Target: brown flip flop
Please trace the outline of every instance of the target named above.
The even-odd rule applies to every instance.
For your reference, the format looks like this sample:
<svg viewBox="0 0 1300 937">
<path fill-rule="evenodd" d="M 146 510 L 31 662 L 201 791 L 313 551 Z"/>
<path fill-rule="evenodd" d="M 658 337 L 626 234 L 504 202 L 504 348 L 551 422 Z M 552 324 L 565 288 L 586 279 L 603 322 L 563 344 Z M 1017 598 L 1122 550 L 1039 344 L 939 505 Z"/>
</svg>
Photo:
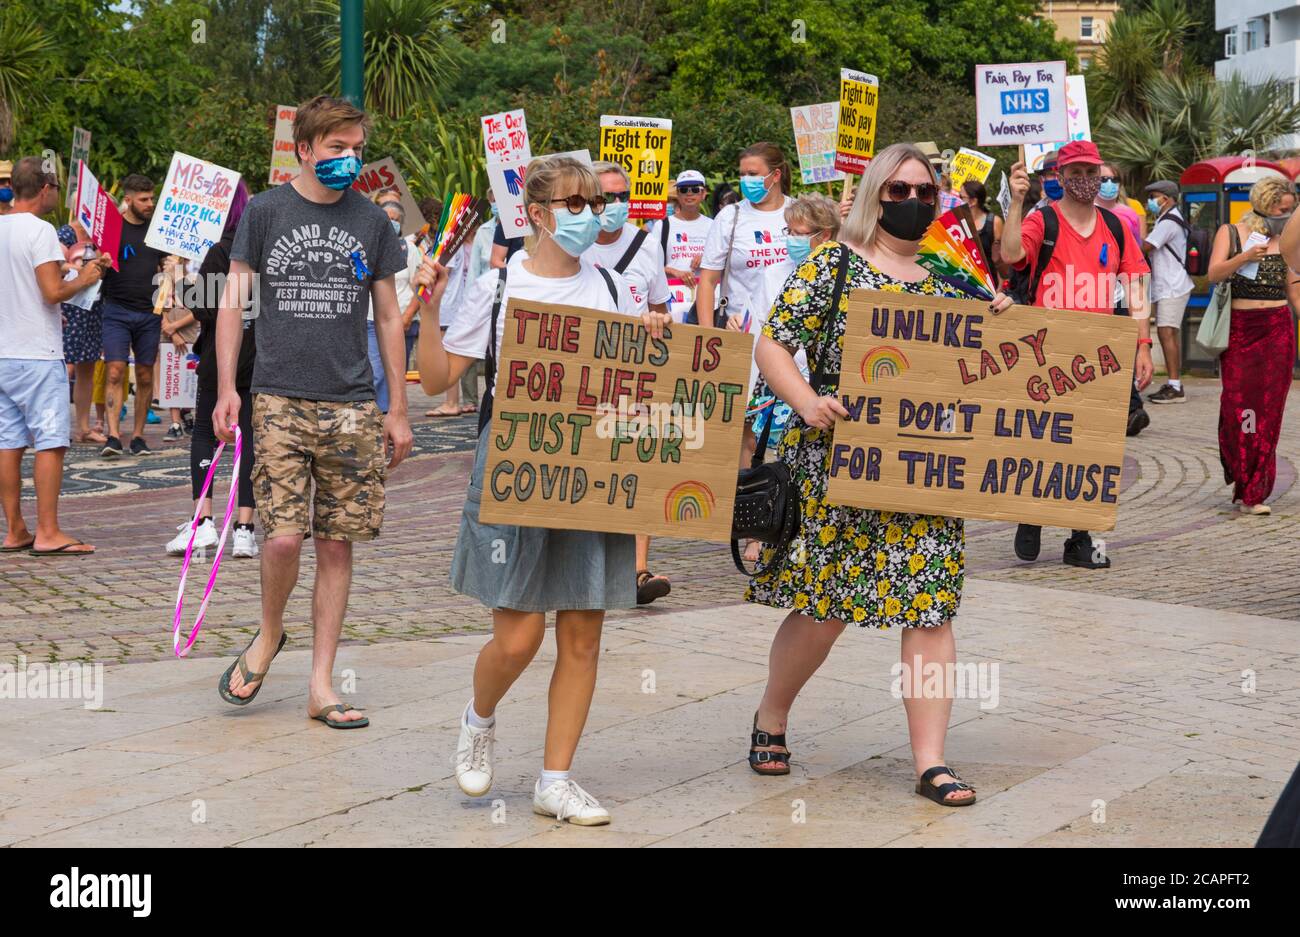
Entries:
<svg viewBox="0 0 1300 937">
<path fill-rule="evenodd" d="M 6 553 L 15 552 L 22 552 L 29 551 L 35 542 L 35 538 L 33 535 L 32 539 L 23 544 L 14 546 L 6 546 L 0 547 L 0 552 Z"/>
<path fill-rule="evenodd" d="M 40 550 L 33 547 L 28 551 L 31 555 L 38 556 L 84 556 L 93 555 L 96 550 L 92 547 L 90 550 L 80 551 L 69 549 L 78 546 L 88 546 L 79 540 L 73 540 L 54 549 Z"/>
</svg>

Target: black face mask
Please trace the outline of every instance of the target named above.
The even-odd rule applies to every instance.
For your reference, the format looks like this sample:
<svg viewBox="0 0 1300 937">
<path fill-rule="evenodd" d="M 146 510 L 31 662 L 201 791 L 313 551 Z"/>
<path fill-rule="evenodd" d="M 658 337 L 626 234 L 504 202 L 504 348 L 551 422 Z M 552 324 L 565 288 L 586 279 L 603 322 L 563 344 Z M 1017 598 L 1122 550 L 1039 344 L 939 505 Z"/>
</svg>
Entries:
<svg viewBox="0 0 1300 937">
<path fill-rule="evenodd" d="M 925 204 L 915 197 L 901 201 L 881 201 L 882 214 L 879 221 L 881 228 L 891 235 L 903 241 L 920 241 L 935 217 L 935 205 Z"/>
</svg>

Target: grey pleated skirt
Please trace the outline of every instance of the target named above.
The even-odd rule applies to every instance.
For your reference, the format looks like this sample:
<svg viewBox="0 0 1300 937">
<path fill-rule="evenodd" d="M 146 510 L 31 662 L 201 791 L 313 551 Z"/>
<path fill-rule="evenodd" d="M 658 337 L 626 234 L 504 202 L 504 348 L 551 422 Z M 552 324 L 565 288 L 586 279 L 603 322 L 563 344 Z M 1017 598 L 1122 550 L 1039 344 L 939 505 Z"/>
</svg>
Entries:
<svg viewBox="0 0 1300 937">
<path fill-rule="evenodd" d="M 635 539 L 634 535 L 480 523 L 479 514 L 491 426 L 480 434 L 451 568 L 450 583 L 457 592 L 476 598 L 489 608 L 534 612 L 562 610 L 603 610 L 636 607 Z"/>
</svg>

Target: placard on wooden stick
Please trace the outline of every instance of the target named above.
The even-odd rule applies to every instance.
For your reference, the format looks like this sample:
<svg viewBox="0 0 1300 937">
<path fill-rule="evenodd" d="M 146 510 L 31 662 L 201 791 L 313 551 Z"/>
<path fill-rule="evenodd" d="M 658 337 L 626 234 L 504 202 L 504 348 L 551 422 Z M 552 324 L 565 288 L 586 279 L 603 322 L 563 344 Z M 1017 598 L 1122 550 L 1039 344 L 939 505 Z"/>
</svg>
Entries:
<svg viewBox="0 0 1300 937">
<path fill-rule="evenodd" d="M 729 541 L 753 336 L 678 324 L 665 328 L 663 340 L 652 339 L 638 318 L 579 307 L 511 299 L 501 320 L 502 342 L 480 516 L 485 523 L 644 534 L 717 541 Z"/>
<path fill-rule="evenodd" d="M 857 289 L 850 294 L 839 391 L 852 417 L 835 427 L 828 497 L 834 503 L 905 512 L 992 519 L 1098 531 L 1115 527 L 1138 324 L 1128 317 L 1014 306 L 995 317 L 983 303 Z"/>
</svg>

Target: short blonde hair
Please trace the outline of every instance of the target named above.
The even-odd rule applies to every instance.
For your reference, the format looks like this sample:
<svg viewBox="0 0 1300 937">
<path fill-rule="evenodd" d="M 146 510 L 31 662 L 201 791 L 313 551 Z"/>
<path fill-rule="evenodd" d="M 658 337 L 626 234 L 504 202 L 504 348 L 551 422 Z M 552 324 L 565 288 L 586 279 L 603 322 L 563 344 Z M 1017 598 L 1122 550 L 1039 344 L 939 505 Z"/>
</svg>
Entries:
<svg viewBox="0 0 1300 937">
<path fill-rule="evenodd" d="M 549 212 L 556 209 L 549 203 L 557 189 L 562 185 L 576 184 L 578 193 L 589 199 L 594 198 L 602 192 L 597 175 L 593 168 L 575 158 L 564 156 L 537 157 L 527 165 L 524 184 L 524 209 L 526 216 L 531 205 L 537 204 Z M 530 254 L 535 251 L 538 239 L 535 231 L 525 239 L 525 250 Z M 564 212 L 568 208 L 559 208 Z"/>
<path fill-rule="evenodd" d="M 619 174 L 626 186 L 630 186 L 630 178 L 626 170 L 620 165 L 611 161 L 597 160 L 592 163 L 592 171 L 598 176 L 607 173 L 614 173 Z"/>
<path fill-rule="evenodd" d="M 841 241 L 861 249 L 869 248 L 874 243 L 881 211 L 880 190 L 904 163 L 914 160 L 924 166 L 932 182 L 937 186 L 938 180 L 934 169 L 925 153 L 911 143 L 896 143 L 885 148 L 874 157 L 860 180 L 851 211 L 841 226 L 839 237 Z"/>
<path fill-rule="evenodd" d="M 828 230 L 830 239 L 836 239 L 840 225 L 839 204 L 826 195 L 818 193 L 806 192 L 794 199 L 785 210 L 784 216 L 787 223 L 799 222 L 812 228 L 816 231 Z"/>
<path fill-rule="evenodd" d="M 1296 196 L 1295 184 L 1279 176 L 1266 176 L 1255 183 L 1250 190 L 1249 197 L 1252 209 L 1241 217 L 1241 221 L 1246 227 L 1263 235 L 1269 236 L 1268 228 L 1264 220 L 1280 203 L 1286 196 Z"/>
</svg>

